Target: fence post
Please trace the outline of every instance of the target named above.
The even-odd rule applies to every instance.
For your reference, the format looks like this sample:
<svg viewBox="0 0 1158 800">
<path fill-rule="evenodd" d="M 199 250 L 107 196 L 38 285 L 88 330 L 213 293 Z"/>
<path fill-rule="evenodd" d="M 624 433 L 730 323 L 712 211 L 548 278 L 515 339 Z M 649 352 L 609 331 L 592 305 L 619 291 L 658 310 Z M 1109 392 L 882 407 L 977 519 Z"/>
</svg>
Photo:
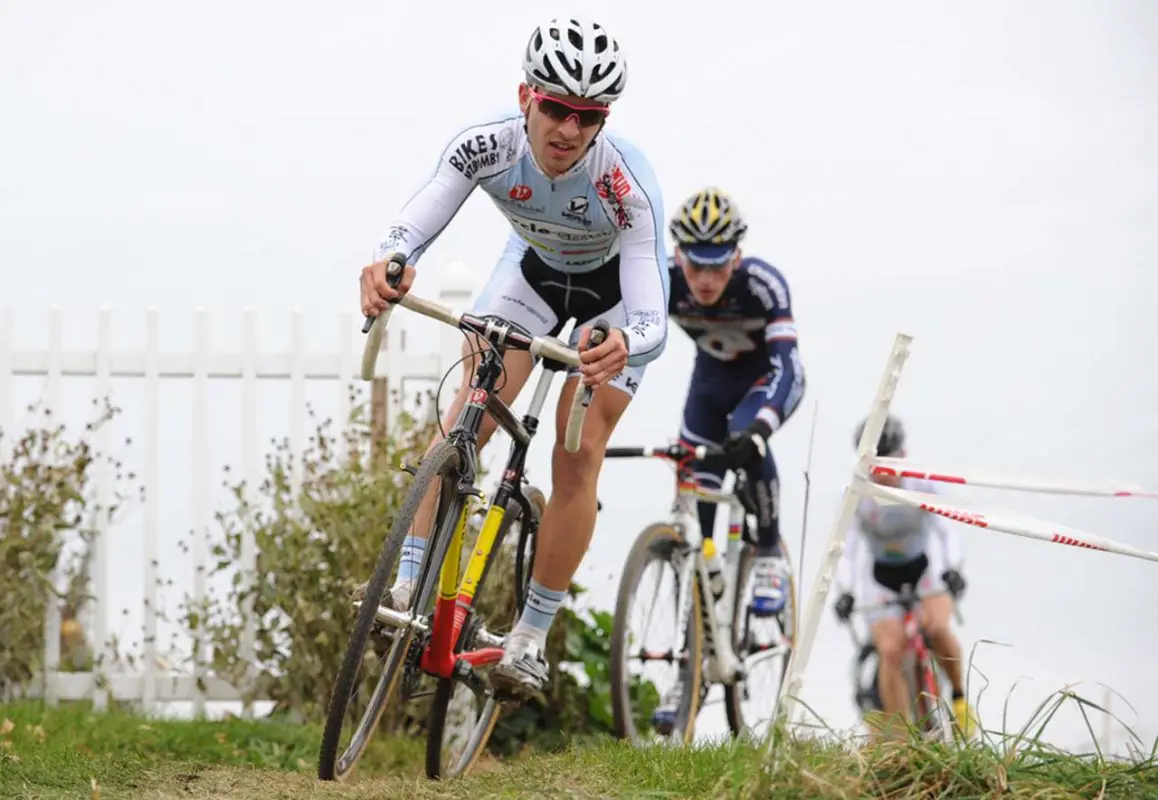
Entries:
<svg viewBox="0 0 1158 800">
<path fill-rule="evenodd" d="M 242 322 L 243 357 L 242 364 L 242 406 L 243 476 L 248 518 L 242 533 L 240 550 L 243 598 L 241 611 L 242 627 L 239 645 L 239 657 L 244 667 L 242 717 L 249 719 L 253 717 L 252 686 L 256 669 L 255 660 L 257 622 L 254 616 L 257 555 L 253 528 L 259 496 L 261 476 L 261 456 L 258 432 L 258 388 L 257 365 L 258 358 L 257 311 L 251 306 L 244 308 Z"/>
<path fill-rule="evenodd" d="M 801 615 L 802 622 L 787 665 L 787 674 L 782 683 L 777 705 L 777 715 L 787 727 L 791 726 L 803 683 L 803 678 L 838 561 L 843 550 L 843 541 L 859 501 L 858 481 L 867 473 L 866 465 L 873 456 L 893 398 L 903 365 L 908 356 L 912 337 L 899 332 L 895 338 L 886 368 L 882 376 L 858 445 L 858 463 L 852 479 L 845 489 L 841 503 L 812 584 L 810 601 Z M 777 736 L 768 735 L 765 752 L 771 757 Z"/>
<path fill-rule="evenodd" d="M 56 593 L 62 571 L 59 561 L 52 569 L 49 576 L 51 590 L 46 602 L 45 629 L 44 685 L 43 694 L 46 704 L 50 706 L 57 706 L 57 684 L 59 680 L 61 618 L 62 604 Z M 62 367 L 61 358 L 63 347 L 63 312 L 59 305 L 52 305 L 49 316 L 49 346 L 46 383 L 46 406 L 49 412 L 46 428 L 52 430 L 61 424 L 60 401 Z"/>
<path fill-rule="evenodd" d="M 99 711 L 107 710 L 109 695 L 106 686 L 97 686 L 99 674 L 111 672 L 107 608 L 109 577 L 108 532 L 110 519 L 111 483 L 115 476 L 108 461 L 108 446 L 112 440 L 109 419 L 98 432 L 95 444 L 102 460 L 99 466 L 97 503 L 98 507 L 94 539 L 89 545 L 92 558 L 90 564 L 91 592 L 89 636 L 89 651 L 91 655 L 91 669 L 94 674 L 93 709 Z M 97 342 L 97 392 L 99 407 L 103 410 L 106 402 L 112 405 L 111 358 L 112 346 L 111 323 L 111 309 L 105 305 L 99 310 Z"/>
<path fill-rule="evenodd" d="M 439 302 L 459 312 L 468 311 L 472 306 L 473 282 L 468 268 L 462 261 L 455 261 L 447 265 L 443 273 L 439 291 Z M 440 330 L 439 359 L 440 370 L 449 370 L 444 386 L 449 387 L 452 392 L 456 391 L 461 379 L 462 364 L 456 364 L 462 356 L 463 333 L 449 326 L 443 325 Z M 433 416 L 435 403 L 431 407 L 432 421 L 435 421 Z"/>
<path fill-rule="evenodd" d="M 388 435 L 389 383 L 388 375 L 376 375 L 371 383 L 371 468 L 375 471 L 381 471 L 390 468 L 385 459 L 385 443 Z M 386 330 L 383 335 L 379 352 L 389 352 L 390 331 Z M 388 371 L 391 362 L 388 358 L 387 363 Z"/>
<path fill-rule="evenodd" d="M 198 718 L 205 717 L 206 697 L 204 689 L 207 673 L 209 639 L 207 635 L 208 616 L 204 609 L 207 591 L 209 552 L 209 523 L 211 519 L 209 474 L 210 464 L 208 445 L 210 435 L 208 362 L 209 358 L 209 319 L 205 307 L 198 307 L 194 314 L 194 350 L 192 400 L 192 428 L 193 432 L 192 475 L 190 505 L 193 517 L 191 528 L 192 533 L 193 595 L 197 624 L 193 634 L 193 715 Z"/>
</svg>

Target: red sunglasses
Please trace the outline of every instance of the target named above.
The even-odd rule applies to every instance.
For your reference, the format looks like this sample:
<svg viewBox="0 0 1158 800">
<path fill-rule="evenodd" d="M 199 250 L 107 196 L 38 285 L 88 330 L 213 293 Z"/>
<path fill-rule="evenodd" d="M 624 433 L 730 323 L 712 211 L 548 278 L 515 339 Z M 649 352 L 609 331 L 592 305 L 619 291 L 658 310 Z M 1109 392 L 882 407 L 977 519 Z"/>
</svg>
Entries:
<svg viewBox="0 0 1158 800">
<path fill-rule="evenodd" d="M 595 105 L 575 105 L 539 92 L 534 89 L 530 89 L 531 95 L 542 112 L 554 121 L 562 122 L 574 115 L 581 127 L 591 127 L 597 125 L 607 118 L 610 112 L 609 106 Z"/>
</svg>

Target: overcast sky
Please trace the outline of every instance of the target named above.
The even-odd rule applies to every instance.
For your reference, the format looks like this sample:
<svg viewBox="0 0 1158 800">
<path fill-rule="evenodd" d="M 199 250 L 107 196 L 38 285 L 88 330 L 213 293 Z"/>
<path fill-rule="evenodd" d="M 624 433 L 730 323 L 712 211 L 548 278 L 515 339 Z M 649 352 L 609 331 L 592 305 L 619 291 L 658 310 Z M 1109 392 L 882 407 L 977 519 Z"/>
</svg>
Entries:
<svg viewBox="0 0 1158 800">
<path fill-rule="evenodd" d="M 450 134 L 515 103 L 522 46 L 541 14 L 588 10 L 618 37 L 630 61 L 629 86 L 610 123 L 652 161 L 669 214 L 686 195 L 706 184 L 719 184 L 734 196 L 752 225 L 745 249 L 782 269 L 792 290 L 809 390 L 796 416 L 772 441 L 783 477 L 783 530 L 798 554 L 809 424 L 819 401 L 804 579 L 810 582 L 852 464 L 852 431 L 870 403 L 896 331 L 916 336 L 895 407 L 909 429 L 912 456 L 937 463 L 1082 479 L 1158 484 L 1158 383 L 1153 374 L 1155 267 L 1158 254 L 1158 7 L 1146 0 L 941 3 L 761 3 L 739 13 L 704 13 L 704 5 L 676 0 L 658 12 L 623 3 L 538 4 L 400 3 L 41 3 L 0 1 L 0 257 L 4 278 L 1 305 L 13 309 L 16 346 L 44 347 L 48 304 L 64 305 L 68 345 L 91 346 L 98 305 L 113 304 L 116 345 L 141 348 L 146 304 L 160 306 L 164 347 L 189 347 L 192 307 L 211 310 L 216 347 L 237 348 L 242 306 L 258 306 L 262 349 L 286 350 L 290 307 L 306 309 L 310 350 L 336 351 L 338 310 L 357 310 L 357 273 L 397 210 L 428 174 Z M 979 647 L 974 662 L 991 683 L 979 710 L 988 727 L 1001 727 L 1002 705 L 1016 680 L 1007 725 L 1017 728 L 1045 695 L 1073 681 L 1104 682 L 1124 694 L 1138 712 L 1117 708 L 1151 740 L 1158 734 L 1157 646 L 1149 616 L 1158 598 L 1155 564 L 962 528 L 970 589 L 963 607 L 965 648 L 985 638 L 1010 645 Z M 638 529 L 669 511 L 671 473 L 657 464 L 605 466 L 596 539 L 577 579 L 612 597 L 620 565 Z M 1158 550 L 1152 502 L 1041 497 L 978 490 L 961 496 L 1098 532 L 1143 549 Z M 163 392 L 162 570 L 182 584 L 189 569 L 173 542 L 188 528 L 190 391 L 174 381 Z M 664 356 L 651 367 L 612 444 L 660 444 L 676 434 L 694 347 L 674 329 Z M 479 191 L 421 263 L 416 292 L 435 293 L 444 264 L 463 260 L 480 287 L 500 254 L 509 226 Z M 806 700 L 835 727 L 853 725 L 848 637 L 827 608 L 804 686 Z M 210 453 L 215 468 L 241 462 L 239 389 L 232 383 L 217 389 Z M 114 531 L 116 604 L 138 604 L 141 513 Z M 262 389 L 261 440 L 289 432 L 289 388 L 273 384 Z M 143 423 L 140 384 L 117 382 L 123 432 L 140 438 Z M 1058 718 L 1050 738 L 1070 747 L 1089 739 L 1075 712 Z M 70 419 L 81 419 L 94 384 L 78 378 L 64 388 Z M 533 478 L 548 481 L 550 446 L 545 436 L 530 457 Z M 310 386 L 310 399 L 325 414 L 336 408 L 337 385 Z M 13 389 L 18 405 L 36 398 L 41 383 L 21 378 Z M 724 729 L 718 705 L 701 718 L 705 734 Z M 139 447 L 125 457 L 139 468 Z"/>
</svg>

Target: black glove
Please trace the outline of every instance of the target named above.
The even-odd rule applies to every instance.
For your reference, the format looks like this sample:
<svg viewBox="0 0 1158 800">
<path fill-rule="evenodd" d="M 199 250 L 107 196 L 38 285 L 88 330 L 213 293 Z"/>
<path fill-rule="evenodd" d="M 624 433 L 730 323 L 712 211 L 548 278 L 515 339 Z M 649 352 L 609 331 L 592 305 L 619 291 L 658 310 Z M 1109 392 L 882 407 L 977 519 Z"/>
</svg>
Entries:
<svg viewBox="0 0 1158 800">
<path fill-rule="evenodd" d="M 950 593 L 955 599 L 960 597 L 964 593 L 966 586 L 966 582 L 959 572 L 955 570 L 949 569 L 942 574 L 942 579 Z"/>
<path fill-rule="evenodd" d="M 723 445 L 724 455 L 727 464 L 730 469 L 737 469 L 746 467 L 764 457 L 767 447 L 766 440 L 771 433 L 771 428 L 764 421 L 757 419 L 747 429 L 729 434 Z"/>
<path fill-rule="evenodd" d="M 847 622 L 852 612 L 854 604 L 854 597 L 848 593 L 844 593 L 839 597 L 834 606 L 835 613 L 841 622 Z"/>
</svg>

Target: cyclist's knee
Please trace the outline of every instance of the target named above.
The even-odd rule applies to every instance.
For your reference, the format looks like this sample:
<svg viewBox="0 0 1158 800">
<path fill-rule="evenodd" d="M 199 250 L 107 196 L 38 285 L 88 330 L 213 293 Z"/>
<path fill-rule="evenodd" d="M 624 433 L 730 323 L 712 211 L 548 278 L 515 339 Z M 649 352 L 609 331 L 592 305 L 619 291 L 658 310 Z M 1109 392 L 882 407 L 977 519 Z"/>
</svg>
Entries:
<svg viewBox="0 0 1158 800">
<path fill-rule="evenodd" d="M 567 451 L 562 440 L 556 441 L 552 459 L 552 493 L 565 495 L 594 489 L 602 462 L 605 445 L 584 436 L 577 451 L 573 453 Z"/>
<path fill-rule="evenodd" d="M 905 650 L 905 641 L 901 630 L 893 630 L 891 626 L 879 628 L 875 633 L 874 641 L 880 663 L 882 668 L 899 669 L 903 661 Z"/>
<path fill-rule="evenodd" d="M 941 642 L 945 641 L 952 635 L 948 618 L 937 615 L 928 615 L 923 623 L 923 627 L 926 634 L 930 639 L 936 642 Z"/>
<path fill-rule="evenodd" d="M 930 639 L 938 642 L 945 641 L 951 634 L 950 623 L 951 603 L 946 596 L 935 596 L 925 600 L 922 608 L 921 623 L 925 633 Z"/>
</svg>

